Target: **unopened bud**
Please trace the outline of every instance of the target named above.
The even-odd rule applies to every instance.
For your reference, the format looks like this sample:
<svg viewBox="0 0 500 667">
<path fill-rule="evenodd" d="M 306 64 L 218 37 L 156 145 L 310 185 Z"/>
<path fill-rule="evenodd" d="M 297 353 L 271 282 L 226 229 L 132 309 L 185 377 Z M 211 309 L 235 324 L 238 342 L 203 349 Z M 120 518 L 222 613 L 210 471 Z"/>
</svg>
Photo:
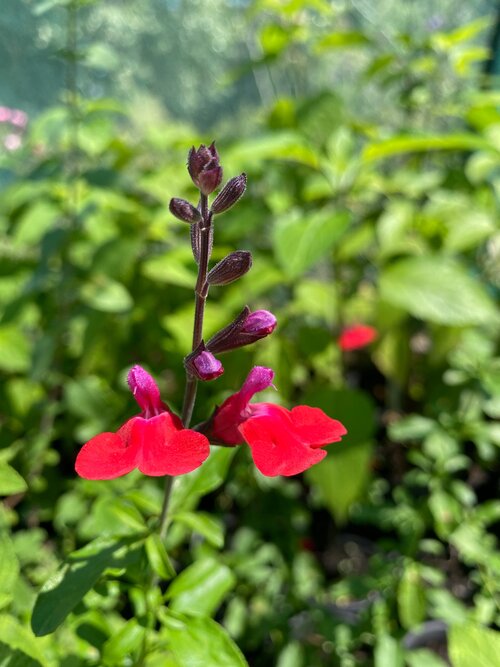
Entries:
<svg viewBox="0 0 500 667">
<path fill-rule="evenodd" d="M 190 373 L 200 380 L 205 381 L 209 381 L 215 379 L 221 375 L 224 371 L 222 364 L 210 351 L 208 351 L 203 342 L 198 347 L 198 348 L 185 358 L 184 363 L 187 370 Z"/>
<path fill-rule="evenodd" d="M 172 198 L 170 201 L 169 208 L 170 212 L 178 219 L 191 224 L 201 221 L 201 215 L 197 208 L 185 200 L 180 198 Z"/>
<path fill-rule="evenodd" d="M 218 214 L 228 210 L 230 208 L 240 199 L 246 190 L 247 180 L 246 174 L 242 172 L 242 174 L 229 180 L 217 196 L 212 205 L 211 208 L 212 213 Z"/>
<path fill-rule="evenodd" d="M 274 331 L 277 323 L 276 317 L 270 312 L 266 310 L 256 310 L 258 311 L 251 312 L 245 320 L 241 329 L 241 332 L 247 334 L 261 337 L 265 337 Z"/>
<path fill-rule="evenodd" d="M 252 267 L 252 256 L 250 252 L 246 251 L 235 251 L 228 255 L 212 268 L 207 277 L 208 284 L 218 286 L 229 284 L 243 276 Z"/>
<path fill-rule="evenodd" d="M 219 156 L 215 147 L 215 141 L 208 148 L 202 144 L 197 150 L 193 146 L 190 150 L 188 156 L 188 171 L 194 183 L 204 195 L 210 194 L 219 186 L 222 179 L 222 168 L 219 163 Z"/>
<path fill-rule="evenodd" d="M 262 310 L 251 312 L 246 306 L 241 313 L 236 317 L 234 321 L 214 335 L 206 344 L 208 350 L 215 353 L 219 353 L 251 344 L 265 337 L 273 332 L 277 323 L 275 316 L 268 311 Z"/>
</svg>

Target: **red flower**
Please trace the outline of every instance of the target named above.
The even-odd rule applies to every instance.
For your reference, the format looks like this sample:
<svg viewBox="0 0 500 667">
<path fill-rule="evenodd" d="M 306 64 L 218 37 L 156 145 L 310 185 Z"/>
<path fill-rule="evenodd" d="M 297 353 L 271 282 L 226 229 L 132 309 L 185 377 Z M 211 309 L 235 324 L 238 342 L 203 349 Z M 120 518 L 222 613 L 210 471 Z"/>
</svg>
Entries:
<svg viewBox="0 0 500 667">
<path fill-rule="evenodd" d="M 267 476 L 291 476 L 302 472 L 323 459 L 327 454 L 321 447 L 330 443 L 340 441 L 347 431 L 339 421 L 330 418 L 320 409 L 307 406 L 297 406 L 290 411 L 278 405 L 267 403 L 249 403 L 254 394 L 271 386 L 274 374 L 271 369 L 263 367 L 254 367 L 249 374 L 240 391 L 231 396 L 216 410 L 211 425 L 211 436 L 214 440 L 224 444 L 235 445 L 245 440 L 250 447 L 253 459 L 260 472 Z"/>
<path fill-rule="evenodd" d="M 376 339 L 377 335 L 376 329 L 368 325 L 355 325 L 345 328 L 344 328 L 339 338 L 339 345 L 342 350 L 347 351 L 358 349 L 367 346 Z"/>
<path fill-rule="evenodd" d="M 175 475 L 185 474 L 199 467 L 210 453 L 209 443 L 206 437 L 200 433 L 183 428 L 181 421 L 161 400 L 159 390 L 153 378 L 140 366 L 133 366 L 128 375 L 128 383 L 142 412 L 129 420 L 115 433 L 108 432 L 97 435 L 83 446 L 77 456 L 75 467 L 77 474 L 83 478 L 96 480 L 111 479 L 124 475 L 137 468 L 144 474 L 152 476 Z"/>
</svg>

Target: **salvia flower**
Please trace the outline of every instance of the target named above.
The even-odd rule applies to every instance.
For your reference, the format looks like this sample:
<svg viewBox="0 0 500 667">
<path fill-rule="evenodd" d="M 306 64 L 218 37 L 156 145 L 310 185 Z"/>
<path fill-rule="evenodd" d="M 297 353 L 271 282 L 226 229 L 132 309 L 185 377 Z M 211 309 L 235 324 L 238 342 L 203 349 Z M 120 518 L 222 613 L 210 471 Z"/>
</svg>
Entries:
<svg viewBox="0 0 500 667">
<path fill-rule="evenodd" d="M 263 367 L 254 367 L 250 372 L 240 391 L 232 395 L 216 410 L 208 428 L 210 437 L 217 442 L 228 445 L 237 445 L 244 441 L 249 445 L 255 465 L 262 474 L 268 476 L 289 476 L 298 474 L 319 462 L 326 456 L 326 452 L 322 447 L 330 443 L 337 442 L 348 432 L 340 422 L 329 417 L 320 409 L 307 406 L 298 406 L 290 410 L 271 403 L 249 403 L 254 395 L 272 385 L 274 373 L 271 369 Z"/>
<path fill-rule="evenodd" d="M 77 474 L 83 478 L 95 480 L 112 479 L 126 474 L 137 468 L 144 474 L 152 476 L 175 475 L 185 474 L 199 467 L 209 455 L 210 451 L 209 443 L 206 437 L 200 433 L 183 428 L 181 421 L 161 400 L 159 390 L 153 378 L 141 367 L 136 365 L 128 373 L 128 383 L 141 410 L 140 414 L 129 419 L 116 433 L 110 432 L 99 434 L 83 445 L 77 456 L 75 467 Z"/>
<path fill-rule="evenodd" d="M 187 370 L 198 379 L 202 381 L 208 381 L 213 380 L 223 374 L 224 370 L 221 362 L 207 349 L 202 341 L 198 347 L 190 354 L 186 357 L 184 363 Z"/>
<path fill-rule="evenodd" d="M 339 338 L 339 345 L 342 350 L 349 351 L 361 348 L 366 346 L 373 342 L 377 337 L 377 333 L 376 329 L 368 325 L 357 324 L 344 328 Z"/>
<path fill-rule="evenodd" d="M 215 141 L 208 147 L 201 145 L 197 150 L 193 146 L 190 150 L 188 156 L 188 170 L 193 182 L 205 196 L 211 194 L 220 184 L 222 180 L 223 170 L 219 163 L 219 156 L 215 146 Z"/>
<path fill-rule="evenodd" d="M 207 343 L 207 347 L 211 352 L 218 353 L 227 351 L 251 344 L 267 336 L 273 332 L 277 323 L 276 317 L 270 311 L 264 310 L 259 310 L 251 312 L 246 306 L 239 315 L 228 325 L 223 329 L 216 333 Z"/>
</svg>

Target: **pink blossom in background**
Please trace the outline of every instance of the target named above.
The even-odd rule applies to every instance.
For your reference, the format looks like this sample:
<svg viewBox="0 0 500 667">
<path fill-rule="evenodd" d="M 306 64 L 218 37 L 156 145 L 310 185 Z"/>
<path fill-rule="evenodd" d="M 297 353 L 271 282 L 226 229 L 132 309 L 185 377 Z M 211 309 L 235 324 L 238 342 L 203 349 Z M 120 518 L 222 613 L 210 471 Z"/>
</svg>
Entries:
<svg viewBox="0 0 500 667">
<path fill-rule="evenodd" d="M 10 108 L 2 106 L 0 106 L 0 122 L 8 122 L 11 120 L 11 116 L 12 112 Z"/>
<path fill-rule="evenodd" d="M 5 148 L 9 151 L 13 151 L 18 150 L 21 146 L 22 141 L 20 136 L 16 134 L 8 134 L 4 139 L 4 144 Z"/>
<path fill-rule="evenodd" d="M 377 337 L 377 332 L 375 328 L 368 325 L 363 325 L 359 324 L 344 328 L 338 340 L 340 348 L 345 351 L 355 350 L 366 346 L 373 342 Z"/>
<path fill-rule="evenodd" d="M 12 124 L 20 128 L 26 127 L 28 119 L 27 115 L 24 111 L 15 109 L 16 110 L 12 110 L 10 121 Z"/>
</svg>

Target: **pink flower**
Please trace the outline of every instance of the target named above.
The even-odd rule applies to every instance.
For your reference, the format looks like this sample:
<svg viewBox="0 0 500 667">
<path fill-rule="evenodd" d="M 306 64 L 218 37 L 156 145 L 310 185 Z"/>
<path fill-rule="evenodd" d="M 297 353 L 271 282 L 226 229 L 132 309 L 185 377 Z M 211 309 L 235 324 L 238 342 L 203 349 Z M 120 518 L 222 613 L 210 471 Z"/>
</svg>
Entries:
<svg viewBox="0 0 500 667">
<path fill-rule="evenodd" d="M 210 435 L 217 442 L 234 446 L 245 440 L 250 448 L 255 465 L 261 473 L 267 476 L 291 476 L 302 472 L 323 459 L 327 452 L 320 447 L 339 440 L 348 432 L 339 421 L 330 418 L 320 409 L 307 406 L 299 406 L 289 410 L 271 403 L 249 403 L 254 394 L 271 386 L 274 374 L 271 369 L 263 367 L 254 367 L 250 372 L 240 391 L 229 397 L 216 411 L 211 422 Z"/>
<path fill-rule="evenodd" d="M 9 122 L 11 118 L 12 112 L 10 108 L 2 106 L 0 106 L 0 122 Z"/>
<path fill-rule="evenodd" d="M 27 124 L 28 118 L 27 114 L 21 110 L 14 109 L 11 114 L 10 121 L 12 124 L 20 128 L 24 128 Z"/>
<path fill-rule="evenodd" d="M 4 144 L 5 148 L 9 151 L 14 151 L 19 149 L 21 145 L 22 141 L 20 136 L 16 134 L 11 133 L 6 136 L 4 140 Z"/>
<path fill-rule="evenodd" d="M 210 451 L 209 443 L 206 437 L 200 433 L 183 428 L 181 421 L 161 400 L 159 390 L 153 378 L 140 366 L 133 366 L 128 375 L 128 383 L 141 410 L 140 414 L 129 419 L 116 433 L 108 432 L 97 435 L 83 446 L 77 456 L 75 467 L 77 474 L 83 478 L 95 480 L 112 479 L 126 474 L 137 468 L 146 475 L 156 476 L 185 474 L 199 467 L 209 455 Z"/>
<path fill-rule="evenodd" d="M 377 338 L 377 333 L 376 329 L 368 325 L 355 325 L 344 328 L 339 338 L 339 345 L 342 350 L 347 351 L 358 349 L 367 346 Z"/>
</svg>

